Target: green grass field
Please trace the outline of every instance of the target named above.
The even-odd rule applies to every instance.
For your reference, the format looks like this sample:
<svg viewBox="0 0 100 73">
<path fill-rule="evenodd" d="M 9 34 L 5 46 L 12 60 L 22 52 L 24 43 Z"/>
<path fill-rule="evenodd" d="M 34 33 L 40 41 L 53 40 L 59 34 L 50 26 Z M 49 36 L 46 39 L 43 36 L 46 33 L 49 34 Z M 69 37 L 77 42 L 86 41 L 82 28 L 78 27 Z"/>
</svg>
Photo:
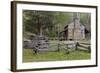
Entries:
<svg viewBox="0 0 100 73">
<path fill-rule="evenodd" d="M 81 60 L 90 59 L 91 58 L 91 54 L 87 52 L 81 51 L 75 51 L 71 52 L 68 54 L 66 54 L 66 51 L 54 52 L 47 52 L 43 53 L 33 54 L 33 53 L 32 49 L 24 49 L 23 52 L 23 62 L 34 62 L 47 61 L 55 61 L 68 60 Z"/>
</svg>

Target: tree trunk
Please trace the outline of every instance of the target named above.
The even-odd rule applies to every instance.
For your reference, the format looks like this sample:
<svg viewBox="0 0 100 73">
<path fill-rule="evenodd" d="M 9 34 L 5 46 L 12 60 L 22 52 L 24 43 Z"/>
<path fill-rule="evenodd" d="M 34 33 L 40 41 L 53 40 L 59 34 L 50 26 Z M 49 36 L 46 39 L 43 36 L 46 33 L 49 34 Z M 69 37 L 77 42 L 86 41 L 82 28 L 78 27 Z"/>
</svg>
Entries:
<svg viewBox="0 0 100 73">
<path fill-rule="evenodd" d="M 38 16 L 38 26 L 37 24 L 38 30 L 38 35 L 42 35 L 42 24 L 40 22 L 40 18 Z"/>
</svg>

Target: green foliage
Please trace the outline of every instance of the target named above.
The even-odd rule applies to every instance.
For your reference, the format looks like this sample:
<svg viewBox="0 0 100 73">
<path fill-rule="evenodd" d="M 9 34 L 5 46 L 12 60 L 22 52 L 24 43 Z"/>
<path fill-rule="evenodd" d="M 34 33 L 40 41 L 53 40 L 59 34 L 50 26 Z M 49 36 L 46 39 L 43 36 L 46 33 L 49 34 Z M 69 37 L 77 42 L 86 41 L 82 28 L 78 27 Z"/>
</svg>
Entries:
<svg viewBox="0 0 100 73">
<path fill-rule="evenodd" d="M 87 30 L 91 31 L 91 14 L 89 13 L 80 13 L 80 21 L 87 29 Z"/>
<path fill-rule="evenodd" d="M 28 33 L 37 34 L 35 35 L 39 34 L 40 34 L 40 33 L 52 38 L 53 37 L 57 37 L 59 33 L 59 32 L 63 31 L 65 26 L 69 24 L 71 21 L 72 23 L 73 18 L 72 20 L 73 16 L 73 12 L 61 12 L 47 11 L 41 11 L 27 10 L 23 10 L 23 23 L 24 29 L 23 27 L 24 32 L 23 32 L 25 35 L 25 32 L 30 32 Z M 88 13 L 80 13 L 80 19 L 81 23 L 85 25 L 88 30 L 90 30 L 90 23 L 91 25 L 90 21 L 91 23 L 90 18 L 90 14 Z"/>
<path fill-rule="evenodd" d="M 27 10 L 23 10 L 23 18 L 24 28 L 24 32 L 30 32 L 36 34 L 41 33 L 39 32 L 42 31 L 39 29 L 42 29 L 43 32 L 41 32 L 42 33 L 46 34 L 46 35 L 50 37 L 54 37 L 57 36 L 58 29 L 58 27 L 59 29 L 58 24 L 62 24 L 60 25 L 60 29 L 64 30 L 63 29 L 65 24 L 66 25 L 68 23 L 70 16 L 71 13 L 57 12 L 43 11 L 39 11 Z"/>
<path fill-rule="evenodd" d="M 60 24 L 64 25 L 68 23 L 70 20 L 71 15 L 72 13 L 63 12 L 59 12 L 59 13 L 56 17 L 57 23 Z"/>
</svg>

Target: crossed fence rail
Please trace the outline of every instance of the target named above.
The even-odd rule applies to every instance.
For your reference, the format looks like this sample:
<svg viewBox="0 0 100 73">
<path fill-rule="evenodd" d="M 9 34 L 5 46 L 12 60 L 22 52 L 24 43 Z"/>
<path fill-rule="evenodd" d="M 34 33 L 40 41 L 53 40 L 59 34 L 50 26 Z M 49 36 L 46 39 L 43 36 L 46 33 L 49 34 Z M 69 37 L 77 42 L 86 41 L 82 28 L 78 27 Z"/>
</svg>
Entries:
<svg viewBox="0 0 100 73">
<path fill-rule="evenodd" d="M 48 47 L 46 47 L 45 46 L 43 48 L 39 48 L 39 46 L 34 46 L 34 49 L 33 49 L 34 53 L 42 53 L 43 52 L 53 51 L 54 52 L 54 51 L 59 51 L 62 50 L 62 49 L 66 51 L 67 54 L 70 53 L 71 51 L 75 51 L 75 50 L 83 50 L 83 51 L 91 52 L 91 48 L 89 43 L 79 43 L 79 42 L 75 42 L 75 41 L 67 41 L 67 42 L 66 41 L 60 42 L 59 41 L 55 43 L 55 42 L 50 42 L 48 43 Z M 52 47 L 52 46 L 56 46 L 56 47 Z M 52 44 L 52 45 L 51 44 Z M 51 46 L 50 46 L 51 45 Z"/>
</svg>

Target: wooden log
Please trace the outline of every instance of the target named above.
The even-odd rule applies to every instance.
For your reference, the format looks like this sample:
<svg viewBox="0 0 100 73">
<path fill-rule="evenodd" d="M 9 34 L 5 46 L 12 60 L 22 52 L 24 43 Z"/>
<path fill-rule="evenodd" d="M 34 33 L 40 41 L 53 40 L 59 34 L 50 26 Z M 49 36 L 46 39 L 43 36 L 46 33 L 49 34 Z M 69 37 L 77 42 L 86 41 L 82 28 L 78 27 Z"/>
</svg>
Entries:
<svg viewBox="0 0 100 73">
<path fill-rule="evenodd" d="M 84 44 L 80 43 L 82 44 L 78 44 L 77 47 L 78 50 L 82 50 L 86 51 L 91 52 L 91 49 L 90 45 Z"/>
</svg>

